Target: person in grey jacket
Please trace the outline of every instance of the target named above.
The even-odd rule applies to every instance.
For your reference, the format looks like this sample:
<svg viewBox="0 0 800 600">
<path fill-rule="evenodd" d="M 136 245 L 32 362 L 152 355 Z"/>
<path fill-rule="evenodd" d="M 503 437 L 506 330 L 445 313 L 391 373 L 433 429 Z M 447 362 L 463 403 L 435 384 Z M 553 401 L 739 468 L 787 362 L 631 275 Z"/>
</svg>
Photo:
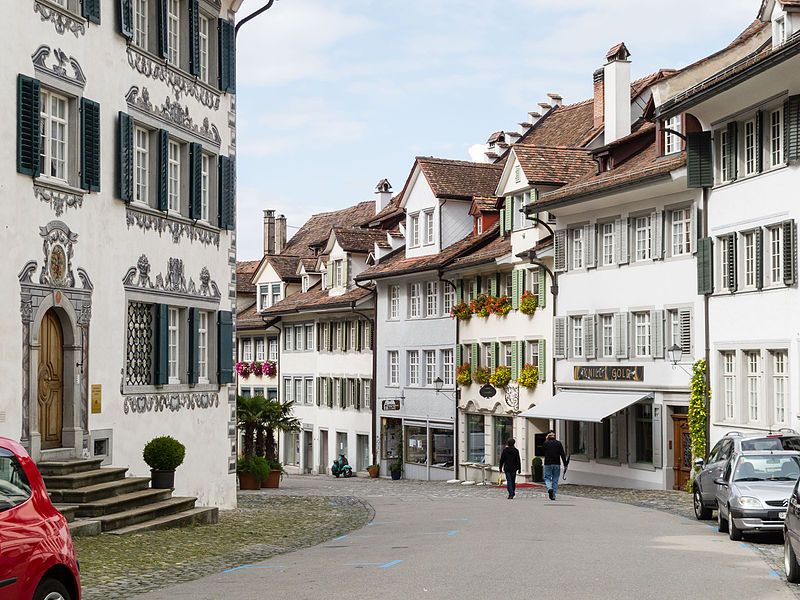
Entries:
<svg viewBox="0 0 800 600">
<path fill-rule="evenodd" d="M 521 473 L 521 461 L 519 452 L 516 448 L 514 439 L 510 437 L 500 456 L 499 467 L 500 471 L 505 473 L 508 495 L 508 499 L 513 499 L 515 496 L 515 491 L 516 487 L 515 482 L 517 473 Z"/>
</svg>

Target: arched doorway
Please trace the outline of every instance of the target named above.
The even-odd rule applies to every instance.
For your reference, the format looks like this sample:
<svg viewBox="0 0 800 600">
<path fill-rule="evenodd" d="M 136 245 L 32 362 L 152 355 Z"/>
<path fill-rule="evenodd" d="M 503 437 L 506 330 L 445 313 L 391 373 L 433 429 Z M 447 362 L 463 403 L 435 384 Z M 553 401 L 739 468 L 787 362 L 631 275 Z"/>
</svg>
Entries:
<svg viewBox="0 0 800 600">
<path fill-rule="evenodd" d="M 37 377 L 38 385 L 38 427 L 41 438 L 41 449 L 62 448 L 62 440 L 64 393 L 64 342 L 63 333 L 60 321 L 54 309 L 50 309 L 45 314 L 42 321 L 40 332 L 40 346 Z"/>
</svg>

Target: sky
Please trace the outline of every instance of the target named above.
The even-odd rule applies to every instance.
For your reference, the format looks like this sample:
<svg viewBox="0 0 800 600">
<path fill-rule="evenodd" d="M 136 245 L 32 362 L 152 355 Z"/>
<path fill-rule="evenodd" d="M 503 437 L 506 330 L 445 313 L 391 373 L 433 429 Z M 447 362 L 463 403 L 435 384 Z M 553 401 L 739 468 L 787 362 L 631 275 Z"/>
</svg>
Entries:
<svg viewBox="0 0 800 600">
<path fill-rule="evenodd" d="M 603 64 L 607 49 L 624 40 L 631 53 L 633 80 L 663 68 L 679 68 L 720 49 L 732 41 L 756 16 L 761 0 L 618 0 L 611 2 L 587 0 L 277 0 L 270 10 L 243 26 L 238 36 L 237 89 L 238 260 L 261 258 L 264 208 L 287 216 L 290 237 L 313 213 L 337 210 L 374 197 L 376 182 L 387 177 L 396 193 L 401 190 L 417 155 L 470 160 L 470 148 L 485 142 L 494 130 L 515 130 L 551 91 L 562 95 L 567 105 L 592 96 L 592 73 Z M 264 4 L 266 0 L 245 0 L 238 16 L 239 20 Z"/>
</svg>

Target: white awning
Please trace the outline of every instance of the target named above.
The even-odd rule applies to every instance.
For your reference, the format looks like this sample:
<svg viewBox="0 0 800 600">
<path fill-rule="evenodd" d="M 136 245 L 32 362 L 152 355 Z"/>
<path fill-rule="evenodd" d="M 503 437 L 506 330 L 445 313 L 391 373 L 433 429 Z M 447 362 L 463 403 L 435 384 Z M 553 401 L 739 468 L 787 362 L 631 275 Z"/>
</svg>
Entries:
<svg viewBox="0 0 800 600">
<path fill-rule="evenodd" d="M 578 391 L 563 391 L 558 393 L 553 397 L 538 404 L 529 410 L 523 412 L 518 416 L 530 418 L 593 422 L 599 423 L 605 418 L 643 399 L 653 398 L 651 393 L 622 393 Z"/>
</svg>

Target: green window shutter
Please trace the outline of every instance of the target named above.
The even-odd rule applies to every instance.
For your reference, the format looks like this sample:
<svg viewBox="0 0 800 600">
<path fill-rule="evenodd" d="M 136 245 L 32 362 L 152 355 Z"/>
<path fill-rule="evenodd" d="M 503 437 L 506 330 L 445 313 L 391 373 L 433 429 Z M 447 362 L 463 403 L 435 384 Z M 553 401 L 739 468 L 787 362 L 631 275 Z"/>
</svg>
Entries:
<svg viewBox="0 0 800 600">
<path fill-rule="evenodd" d="M 134 128 L 133 119 L 127 114 L 123 112 L 119 112 L 118 117 L 118 183 L 119 187 L 118 194 L 120 199 L 126 202 L 131 202 L 134 198 L 134 179 L 133 148 Z"/>
<path fill-rule="evenodd" d="M 169 309 L 168 305 L 158 304 L 154 306 L 156 311 L 155 318 L 155 358 L 154 381 L 155 385 L 165 385 L 169 382 L 168 353 L 168 337 L 169 333 L 168 329 Z"/>
<path fill-rule="evenodd" d="M 218 311 L 218 333 L 217 343 L 218 351 L 217 355 L 218 361 L 218 384 L 225 384 L 233 382 L 233 355 L 232 338 L 233 332 L 232 313 L 229 311 Z"/>
<path fill-rule="evenodd" d="M 199 309 L 192 307 L 188 311 L 188 382 L 195 385 L 198 381 L 199 367 L 199 354 L 198 350 L 199 330 Z"/>
<path fill-rule="evenodd" d="M 477 277 L 473 278 L 471 283 L 472 289 L 472 295 L 474 299 L 479 294 L 480 288 L 480 276 L 475 276 Z"/>
<path fill-rule="evenodd" d="M 800 159 L 800 95 L 796 95 L 788 98 L 784 104 L 784 160 L 788 162 Z"/>
<path fill-rule="evenodd" d="M 189 20 L 189 69 L 191 74 L 195 76 L 200 76 L 200 48 L 199 25 L 200 10 L 199 7 L 199 0 L 189 0 L 188 6 Z"/>
<path fill-rule="evenodd" d="M 728 166 L 728 171 L 730 174 L 731 181 L 736 181 L 738 174 L 738 123 L 734 121 L 727 124 L 727 131 L 729 150 L 727 158 Z"/>
<path fill-rule="evenodd" d="M 728 280 L 728 288 L 730 292 L 735 292 L 738 288 L 737 271 L 737 236 L 735 232 L 728 235 L 727 256 Z"/>
<path fill-rule="evenodd" d="M 134 36 L 133 19 L 133 0 L 119 0 L 119 9 L 118 13 L 119 19 L 118 25 L 120 34 L 128 40 L 132 40 Z"/>
<path fill-rule="evenodd" d="M 235 73 L 236 69 L 235 54 L 235 33 L 233 24 L 228 21 L 223 19 L 218 19 L 218 26 L 219 60 L 219 87 L 221 91 L 235 93 Z"/>
<path fill-rule="evenodd" d="M 235 177 L 234 164 L 233 160 L 225 156 L 219 156 L 219 170 L 218 185 L 219 189 L 218 198 L 218 202 L 219 228 L 231 230 L 235 229 Z"/>
<path fill-rule="evenodd" d="M 538 270 L 538 284 L 537 307 L 540 308 L 544 308 L 546 305 L 547 296 L 546 283 L 546 273 L 545 269 L 540 267 Z"/>
<path fill-rule="evenodd" d="M 519 273 L 517 281 L 516 294 L 519 302 L 521 298 L 525 291 L 526 277 L 526 271 L 522 269 Z"/>
<path fill-rule="evenodd" d="M 783 231 L 783 274 L 784 284 L 788 286 L 797 284 L 797 254 L 796 225 L 793 220 L 782 223 Z"/>
<path fill-rule="evenodd" d="M 512 273 L 512 307 L 514 310 L 518 310 L 520 301 L 520 298 L 518 292 L 518 285 L 519 277 L 521 272 L 515 269 Z"/>
<path fill-rule="evenodd" d="M 189 218 L 196 220 L 201 217 L 202 187 L 202 145 L 198 143 L 191 143 L 189 149 Z"/>
<path fill-rule="evenodd" d="M 82 5 L 82 16 L 91 22 L 99 25 L 100 23 L 101 10 L 100 5 L 100 0 L 83 0 Z"/>
<path fill-rule="evenodd" d="M 501 237 L 505 237 L 507 232 L 506 233 L 505 222 L 505 214 L 506 210 L 507 209 L 503 208 L 500 211 L 500 235 Z"/>
<path fill-rule="evenodd" d="M 80 98 L 80 141 L 81 145 L 80 152 L 81 167 L 80 176 L 80 187 L 91 192 L 100 192 L 101 166 L 100 115 L 100 105 L 92 100 Z"/>
<path fill-rule="evenodd" d="M 477 343 L 471 343 L 471 364 L 473 372 L 479 365 L 479 348 Z"/>
<path fill-rule="evenodd" d="M 167 0 L 157 0 L 158 14 L 158 45 L 159 55 L 163 58 L 167 58 L 169 46 L 168 41 L 168 28 L 167 5 Z"/>
<path fill-rule="evenodd" d="M 37 178 L 40 174 L 40 82 L 33 78 L 19 74 L 17 80 L 17 172 L 27 175 Z"/>
<path fill-rule="evenodd" d="M 463 280 L 459 279 L 456 282 L 456 303 L 463 301 Z"/>
<path fill-rule="evenodd" d="M 511 360 L 511 376 L 514 381 L 519 377 L 519 361 L 520 357 L 519 346 L 519 341 L 513 341 L 511 349 L 512 353 Z"/>
<path fill-rule="evenodd" d="M 764 167 L 763 154 L 764 154 L 763 137 L 763 119 L 764 115 L 763 111 L 758 111 L 756 115 L 755 126 L 756 160 L 756 169 L 758 173 L 762 172 Z"/>
<path fill-rule="evenodd" d="M 546 348 L 546 340 L 541 338 L 538 342 L 539 347 L 538 350 L 538 373 L 540 382 L 544 382 L 546 378 L 546 367 L 547 363 Z"/>
<path fill-rule="evenodd" d="M 699 240 L 697 246 L 697 284 L 698 294 L 703 295 L 708 295 L 713 293 L 713 247 L 712 238 L 707 237 Z"/>
<path fill-rule="evenodd" d="M 712 139 L 712 132 L 703 132 L 688 133 L 687 137 L 687 185 L 691 188 L 700 188 L 713 186 L 714 179 L 713 166 Z"/>
<path fill-rule="evenodd" d="M 158 174 L 157 196 L 158 204 L 158 209 L 165 212 L 168 210 L 168 161 L 169 143 L 168 132 L 162 129 L 158 131 L 158 159 L 159 163 Z"/>
<path fill-rule="evenodd" d="M 504 218 L 505 216 L 505 229 L 507 233 L 513 232 L 513 198 L 507 196 Z"/>
<path fill-rule="evenodd" d="M 498 285 L 497 276 L 489 276 L 490 282 L 490 295 L 496 297 L 498 293 Z"/>
<path fill-rule="evenodd" d="M 493 370 L 497 369 L 498 363 L 499 343 L 493 342 L 491 346 L 490 363 L 489 368 Z"/>
<path fill-rule="evenodd" d="M 755 283 L 757 289 L 763 289 L 763 230 L 759 227 L 755 232 Z"/>
<path fill-rule="evenodd" d="M 460 344 L 456 344 L 454 349 L 455 365 L 457 367 L 464 363 L 462 363 L 462 352 L 463 350 L 461 345 Z"/>
</svg>

